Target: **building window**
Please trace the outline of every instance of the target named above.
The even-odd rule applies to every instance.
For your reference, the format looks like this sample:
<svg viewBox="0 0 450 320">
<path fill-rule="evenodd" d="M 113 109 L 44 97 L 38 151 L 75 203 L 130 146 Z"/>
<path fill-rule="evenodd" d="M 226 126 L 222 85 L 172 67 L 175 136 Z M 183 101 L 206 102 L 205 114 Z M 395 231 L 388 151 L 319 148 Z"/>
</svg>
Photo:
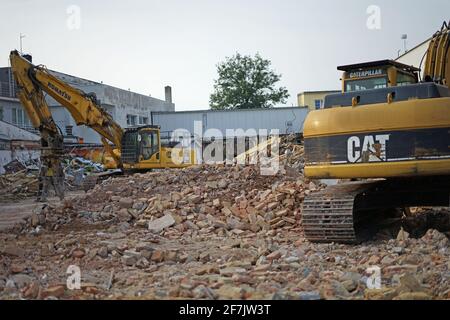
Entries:
<svg viewBox="0 0 450 320">
<path fill-rule="evenodd" d="M 65 128 L 67 137 L 68 136 L 72 136 L 73 134 L 73 126 L 69 125 L 66 125 Z"/>
<path fill-rule="evenodd" d="M 12 108 L 12 119 L 11 119 L 13 124 L 18 126 L 21 127 L 31 127 L 31 123 L 29 119 L 23 109 L 19 108 Z"/>
<path fill-rule="evenodd" d="M 24 119 L 23 115 L 24 117 L 23 110 L 21 109 L 17 109 L 17 115 L 18 125 L 20 125 L 20 126 L 24 125 Z"/>
<path fill-rule="evenodd" d="M 0 107 L 0 121 L 3 121 L 4 115 L 3 107 Z"/>
<path fill-rule="evenodd" d="M 147 125 L 148 123 L 148 117 L 145 117 L 139 116 L 139 124 L 142 125 Z"/>
<path fill-rule="evenodd" d="M 136 126 L 137 124 L 137 116 L 135 115 L 130 115 L 128 114 L 126 118 L 127 118 L 127 125 L 130 126 Z"/>
<path fill-rule="evenodd" d="M 323 107 L 323 100 L 321 99 L 316 99 L 315 102 L 315 107 L 316 111 L 318 109 L 322 109 Z"/>
<path fill-rule="evenodd" d="M 11 117 L 12 123 L 16 125 L 18 123 L 17 120 L 17 110 L 16 108 L 12 108 L 12 119 Z"/>
</svg>

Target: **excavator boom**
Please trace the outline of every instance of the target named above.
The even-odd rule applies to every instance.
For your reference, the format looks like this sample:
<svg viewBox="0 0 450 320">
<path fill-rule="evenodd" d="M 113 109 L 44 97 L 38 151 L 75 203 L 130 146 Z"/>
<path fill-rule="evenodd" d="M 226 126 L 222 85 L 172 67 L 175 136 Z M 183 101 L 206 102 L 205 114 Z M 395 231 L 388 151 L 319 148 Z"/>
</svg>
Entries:
<svg viewBox="0 0 450 320">
<path fill-rule="evenodd" d="M 104 148 L 113 156 L 119 167 L 121 167 L 120 150 L 123 130 L 97 101 L 95 96 L 91 94 L 87 94 L 82 91 L 71 86 L 54 76 L 43 66 L 36 66 L 27 60 L 16 51 L 12 51 L 10 57 L 12 68 L 20 88 L 23 88 L 19 94 L 24 96 L 21 101 L 30 116 L 32 122 L 37 128 L 38 120 L 51 123 L 55 126 L 49 108 L 39 108 L 35 106 L 46 105 L 45 102 L 37 104 L 32 100 L 27 99 L 27 94 L 30 90 L 35 93 L 41 99 L 44 91 L 67 109 L 75 121 L 77 125 L 85 125 L 91 128 L 101 135 Z M 111 148 L 110 143 L 114 144 L 119 152 L 115 151 Z M 42 113 L 37 116 L 33 116 L 38 113 Z"/>
<path fill-rule="evenodd" d="M 64 180 L 61 162 L 61 157 L 63 153 L 63 136 L 53 119 L 49 108 L 46 102 L 43 92 L 39 87 L 39 83 L 36 82 L 28 75 L 33 72 L 32 65 L 29 61 L 22 57 L 16 51 L 11 54 L 11 66 L 18 88 L 18 97 L 26 111 L 33 126 L 40 131 L 41 141 L 41 156 L 40 185 L 41 190 L 45 179 L 49 179 L 46 173 L 50 170 L 53 174 L 54 184 L 56 192 L 60 198 L 64 198 Z"/>
<path fill-rule="evenodd" d="M 441 29 L 433 35 L 427 53 L 427 57 L 425 62 L 424 75 L 425 82 L 434 82 L 439 84 L 446 85 L 450 88 L 450 22 L 444 22 Z"/>
</svg>

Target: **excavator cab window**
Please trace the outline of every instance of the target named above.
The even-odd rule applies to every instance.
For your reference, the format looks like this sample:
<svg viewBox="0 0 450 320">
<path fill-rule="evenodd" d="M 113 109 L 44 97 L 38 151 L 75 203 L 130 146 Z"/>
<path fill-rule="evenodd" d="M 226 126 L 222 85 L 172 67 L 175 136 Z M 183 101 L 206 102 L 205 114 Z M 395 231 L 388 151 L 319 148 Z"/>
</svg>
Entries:
<svg viewBox="0 0 450 320">
<path fill-rule="evenodd" d="M 346 81 L 345 92 L 361 91 L 366 90 L 374 89 L 385 88 L 388 86 L 388 80 L 386 76 L 382 76 L 384 77 L 377 77 L 365 79 L 349 80 Z"/>
<path fill-rule="evenodd" d="M 155 154 L 159 152 L 159 141 L 158 132 L 155 130 L 146 130 L 140 132 L 141 153 L 143 160 L 148 160 Z"/>
<path fill-rule="evenodd" d="M 397 76 L 397 86 L 403 86 L 417 83 L 417 82 L 416 78 L 412 75 L 398 71 Z"/>
<path fill-rule="evenodd" d="M 418 73 L 420 69 L 391 60 L 382 60 L 378 61 L 368 62 L 338 67 L 338 70 L 343 71 L 343 78 L 342 76 L 343 85 L 342 89 L 343 93 L 350 92 L 355 92 L 378 89 L 382 89 L 390 87 L 410 85 L 418 82 Z"/>
</svg>

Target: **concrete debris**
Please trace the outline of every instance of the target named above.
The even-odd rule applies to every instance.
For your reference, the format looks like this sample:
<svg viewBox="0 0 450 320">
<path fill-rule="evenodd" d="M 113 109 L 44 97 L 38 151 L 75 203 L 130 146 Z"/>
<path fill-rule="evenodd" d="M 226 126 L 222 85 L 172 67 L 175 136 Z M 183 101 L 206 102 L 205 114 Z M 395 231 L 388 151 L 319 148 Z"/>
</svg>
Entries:
<svg viewBox="0 0 450 320">
<path fill-rule="evenodd" d="M 59 205 L 46 205 L 11 232 L 0 233 L 0 299 L 124 299 L 128 298 L 151 299 L 283 299 L 313 300 L 326 299 L 450 299 L 450 254 L 447 235 L 436 228 L 417 234 L 409 230 L 408 225 L 388 239 L 371 241 L 360 245 L 326 244 L 314 244 L 305 240 L 300 223 L 302 201 L 307 193 L 320 190 L 325 187 L 318 181 L 310 181 L 303 177 L 302 145 L 283 153 L 284 168 L 273 176 L 261 175 L 258 167 L 234 165 L 199 166 L 178 170 L 165 170 L 108 178 L 84 194 Z M 70 264 L 82 267 L 81 289 L 67 290 L 66 283 Z M 375 266 L 381 269 L 380 289 L 370 286 Z M 407 223 L 416 223 L 411 218 Z"/>
<path fill-rule="evenodd" d="M 4 166 L 6 174 L 0 176 L 0 202 L 10 202 L 16 200 L 32 197 L 37 195 L 39 182 L 38 181 L 39 161 L 35 160 L 25 163 L 15 160 Z M 94 186 L 97 179 L 92 178 L 109 174 L 115 172 L 115 170 L 110 170 L 106 173 L 102 165 L 79 157 L 67 156 L 62 163 L 65 177 L 65 187 L 69 190 L 77 190 L 88 189 Z"/>
<path fill-rule="evenodd" d="M 167 228 L 175 224 L 176 222 L 173 217 L 169 214 L 167 214 L 162 217 L 157 219 L 150 222 L 148 227 L 149 231 L 156 233 L 158 233 Z"/>
<path fill-rule="evenodd" d="M 18 257 L 24 257 L 26 253 L 25 250 L 15 245 L 7 245 L 3 247 L 0 247 L 0 253 L 2 253 L 2 255 L 6 255 Z"/>
<path fill-rule="evenodd" d="M 407 232 L 402 228 L 401 228 L 397 236 L 397 240 L 402 241 L 403 241 L 409 238 L 409 233 Z"/>
<path fill-rule="evenodd" d="M 261 176 L 257 167 L 223 166 L 201 166 L 183 170 L 171 170 L 134 175 L 133 177 L 107 179 L 90 191 L 81 199 L 66 202 L 64 207 L 55 208 L 48 206 L 42 213 L 45 228 L 51 229 L 70 221 L 75 217 L 83 217 L 92 222 L 100 221 L 130 223 L 135 226 L 144 226 L 146 221 L 150 231 L 157 233 L 163 231 L 178 234 L 189 232 L 250 234 L 284 228 L 289 229 L 299 227 L 302 200 L 311 183 L 302 179 L 293 179 L 281 172 L 276 176 Z M 31 226 L 42 225 L 33 215 Z M 226 181 L 227 188 L 219 188 L 219 181 Z M 318 190 L 324 186 L 320 185 L 313 185 Z M 172 225 L 176 228 L 168 230 Z M 205 178 L 208 183 L 203 183 Z"/>
<path fill-rule="evenodd" d="M 29 197 L 36 196 L 38 189 L 38 184 L 37 173 L 27 173 L 27 170 L 23 170 L 10 174 L 0 175 L 0 202 L 11 202 L 15 200 L 22 199 Z"/>
<path fill-rule="evenodd" d="M 66 186 L 71 190 L 75 190 L 79 189 L 88 190 L 92 188 L 97 182 L 98 178 L 108 173 L 104 171 L 103 165 L 81 157 L 71 156 L 67 156 L 63 163 L 63 169 L 65 178 Z M 113 169 L 108 171 L 114 171 Z"/>
<path fill-rule="evenodd" d="M 3 166 L 4 169 L 6 174 L 8 174 L 17 173 L 17 172 L 26 170 L 26 165 L 19 161 L 19 160 L 16 159 L 12 161 Z"/>
</svg>

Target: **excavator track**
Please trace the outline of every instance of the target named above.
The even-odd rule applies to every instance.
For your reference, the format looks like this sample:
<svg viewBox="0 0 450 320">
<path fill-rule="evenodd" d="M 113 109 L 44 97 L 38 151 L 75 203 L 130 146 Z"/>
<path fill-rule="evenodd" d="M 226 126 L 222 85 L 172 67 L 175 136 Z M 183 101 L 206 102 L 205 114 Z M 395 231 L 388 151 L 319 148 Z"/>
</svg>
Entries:
<svg viewBox="0 0 450 320">
<path fill-rule="evenodd" d="M 420 206 L 450 206 L 450 177 L 446 176 L 440 177 L 432 177 L 384 180 L 375 180 L 360 182 L 351 182 L 330 186 L 318 192 L 309 194 L 303 201 L 302 214 L 302 224 L 305 236 L 311 242 L 359 243 L 370 237 L 380 228 L 401 221 L 401 215 L 400 208 Z"/>
<path fill-rule="evenodd" d="M 355 231 L 354 210 L 355 197 L 371 187 L 371 183 L 350 183 L 346 184 L 331 186 L 319 192 L 311 194 L 304 199 L 302 213 L 302 224 L 306 238 L 310 241 L 315 242 L 331 242 L 354 243 L 359 242 Z"/>
</svg>

